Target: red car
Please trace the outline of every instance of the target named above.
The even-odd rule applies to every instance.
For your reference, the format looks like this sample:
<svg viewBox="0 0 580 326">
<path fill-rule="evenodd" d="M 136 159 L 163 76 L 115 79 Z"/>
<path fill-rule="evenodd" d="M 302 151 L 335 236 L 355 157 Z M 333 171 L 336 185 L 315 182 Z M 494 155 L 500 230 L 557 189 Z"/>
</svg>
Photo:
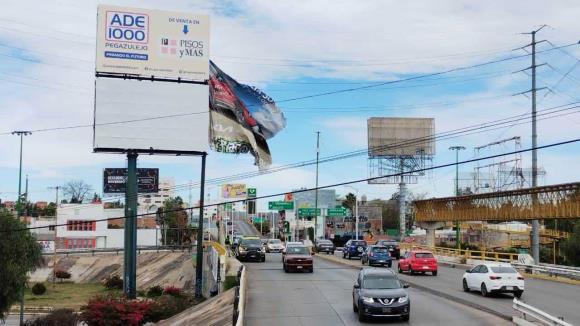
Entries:
<svg viewBox="0 0 580 326">
<path fill-rule="evenodd" d="M 398 266 L 398 272 L 402 273 L 407 270 L 410 274 L 420 273 L 431 272 L 433 276 L 437 276 L 437 261 L 433 254 L 430 251 L 416 250 L 406 252 L 399 261 Z"/>
<path fill-rule="evenodd" d="M 308 248 L 304 246 L 288 246 L 287 244 L 283 258 L 283 268 L 286 273 L 293 271 L 307 271 L 313 273 L 314 269 L 312 257 Z"/>
</svg>

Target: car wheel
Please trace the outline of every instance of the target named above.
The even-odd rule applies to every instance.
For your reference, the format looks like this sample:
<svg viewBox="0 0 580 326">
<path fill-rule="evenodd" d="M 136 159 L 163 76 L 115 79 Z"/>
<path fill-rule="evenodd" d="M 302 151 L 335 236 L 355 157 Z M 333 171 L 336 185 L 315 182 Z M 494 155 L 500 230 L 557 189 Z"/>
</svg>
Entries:
<svg viewBox="0 0 580 326">
<path fill-rule="evenodd" d="M 404 321 L 409 321 L 410 317 L 410 314 L 405 314 L 407 315 L 404 315 L 400 318 Z"/>
<path fill-rule="evenodd" d="M 365 322 L 367 320 L 367 316 L 363 313 L 362 309 L 359 309 L 358 312 L 358 318 L 359 322 Z"/>
<path fill-rule="evenodd" d="M 313 273 L 314 269 L 314 267 L 313 267 L 311 268 L 310 268 L 309 272 L 312 273 Z"/>
<path fill-rule="evenodd" d="M 346 257 L 346 253 L 344 251 L 343 253 L 343 259 L 347 258 Z"/>
<path fill-rule="evenodd" d="M 523 291 L 518 291 L 514 293 L 514 296 L 519 299 L 523 295 Z"/>
<path fill-rule="evenodd" d="M 392 268 L 392 262 L 391 262 L 389 263 L 388 264 L 388 268 Z"/>
<path fill-rule="evenodd" d="M 333 255 L 334 257 L 335 252 L 333 251 L 332 250 L 331 255 Z"/>
<path fill-rule="evenodd" d="M 351 256 L 350 253 L 347 253 L 347 259 L 351 260 Z"/>
<path fill-rule="evenodd" d="M 288 273 L 289 272 L 287 267 L 284 263 L 283 268 L 285 273 Z"/>
<path fill-rule="evenodd" d="M 402 271 L 401 267 L 399 263 L 398 268 L 398 273 L 403 273 L 403 269 Z"/>
<path fill-rule="evenodd" d="M 466 292 L 470 292 L 470 290 L 467 283 L 466 279 L 463 279 L 462 283 L 463 287 L 463 291 Z"/>
<path fill-rule="evenodd" d="M 481 293 L 483 297 L 485 297 L 489 296 L 488 290 L 487 289 L 485 283 L 482 283 L 481 288 Z"/>
<path fill-rule="evenodd" d="M 432 274 L 433 276 L 437 276 L 438 272 L 439 271 L 433 271 Z"/>
<path fill-rule="evenodd" d="M 415 274 L 414 270 L 410 267 L 409 268 L 409 274 L 411 275 L 415 275 Z"/>
<path fill-rule="evenodd" d="M 264 256 L 262 259 L 261 257 L 261 262 L 265 262 L 266 260 L 266 259 Z"/>
</svg>

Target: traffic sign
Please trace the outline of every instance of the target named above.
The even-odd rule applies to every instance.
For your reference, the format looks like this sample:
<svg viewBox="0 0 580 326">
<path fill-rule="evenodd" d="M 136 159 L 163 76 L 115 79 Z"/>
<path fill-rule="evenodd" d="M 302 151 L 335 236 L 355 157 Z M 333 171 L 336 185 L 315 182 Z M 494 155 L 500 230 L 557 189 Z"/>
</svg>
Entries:
<svg viewBox="0 0 580 326">
<path fill-rule="evenodd" d="M 321 209 L 319 208 L 315 210 L 315 208 L 299 208 L 298 211 L 298 216 L 301 217 L 310 217 L 317 216 L 321 215 Z"/>
<path fill-rule="evenodd" d="M 247 197 L 250 198 L 256 198 L 257 193 L 257 189 L 255 188 L 247 188 Z"/>
<path fill-rule="evenodd" d="M 332 217 L 339 217 L 346 216 L 347 209 L 343 207 L 338 208 L 338 207 L 336 208 L 331 208 L 327 210 L 327 216 Z"/>
<path fill-rule="evenodd" d="M 293 210 L 294 208 L 294 202 L 276 201 L 272 201 L 274 202 L 268 202 L 268 209 L 271 210 Z"/>
</svg>

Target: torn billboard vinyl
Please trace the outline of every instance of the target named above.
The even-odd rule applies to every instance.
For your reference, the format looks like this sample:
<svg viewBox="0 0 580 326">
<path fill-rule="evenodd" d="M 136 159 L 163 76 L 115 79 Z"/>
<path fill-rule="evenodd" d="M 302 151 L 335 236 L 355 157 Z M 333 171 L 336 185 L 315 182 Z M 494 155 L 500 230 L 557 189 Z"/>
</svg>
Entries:
<svg viewBox="0 0 580 326">
<path fill-rule="evenodd" d="M 276 106 L 273 100 L 257 88 L 239 83 L 219 69 L 214 63 L 210 61 L 210 133 L 211 139 L 210 144 L 213 149 L 219 152 L 240 154 L 249 152 L 256 158 L 256 164 L 261 168 L 271 165 L 271 158 L 266 139 L 271 138 L 284 128 L 286 124 L 284 115 Z"/>
</svg>

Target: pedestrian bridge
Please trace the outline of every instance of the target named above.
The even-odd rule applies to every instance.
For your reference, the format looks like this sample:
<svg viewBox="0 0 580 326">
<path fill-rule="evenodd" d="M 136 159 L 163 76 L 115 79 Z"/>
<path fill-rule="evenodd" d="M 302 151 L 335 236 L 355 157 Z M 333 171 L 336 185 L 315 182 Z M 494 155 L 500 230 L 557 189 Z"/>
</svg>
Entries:
<svg viewBox="0 0 580 326">
<path fill-rule="evenodd" d="M 465 196 L 438 198 L 414 201 L 415 217 L 416 222 L 476 221 L 504 221 L 546 219 L 571 219 L 580 218 L 580 182 L 545 186 L 530 188 Z"/>
</svg>

